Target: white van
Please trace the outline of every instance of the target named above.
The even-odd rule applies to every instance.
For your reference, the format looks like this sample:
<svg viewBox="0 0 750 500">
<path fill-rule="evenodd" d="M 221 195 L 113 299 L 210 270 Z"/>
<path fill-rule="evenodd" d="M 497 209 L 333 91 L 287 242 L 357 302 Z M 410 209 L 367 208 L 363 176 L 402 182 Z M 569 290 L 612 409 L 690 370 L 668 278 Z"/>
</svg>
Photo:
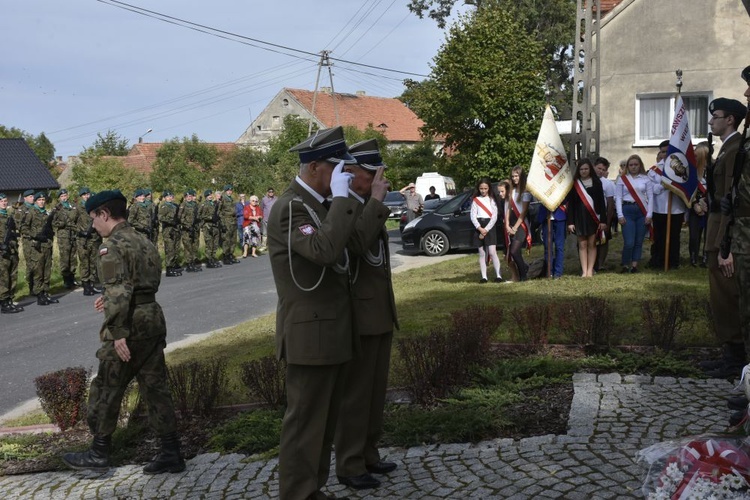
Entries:
<svg viewBox="0 0 750 500">
<path fill-rule="evenodd" d="M 416 188 L 416 192 L 424 197 L 430 193 L 430 187 L 435 187 L 435 192 L 442 198 L 456 195 L 456 188 L 455 183 L 452 178 L 441 175 L 436 172 L 425 172 L 417 178 L 415 184 Z"/>
</svg>

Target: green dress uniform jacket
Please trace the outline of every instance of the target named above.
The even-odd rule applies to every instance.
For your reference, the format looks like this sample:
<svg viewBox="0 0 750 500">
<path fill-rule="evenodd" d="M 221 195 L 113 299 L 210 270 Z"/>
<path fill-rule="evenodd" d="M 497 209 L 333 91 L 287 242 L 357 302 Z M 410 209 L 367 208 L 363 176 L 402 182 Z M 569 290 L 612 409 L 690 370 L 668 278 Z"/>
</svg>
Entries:
<svg viewBox="0 0 750 500">
<path fill-rule="evenodd" d="M 388 379 L 393 329 L 398 323 L 391 276 L 388 236 L 385 226 L 390 210 L 378 200 L 370 199 L 364 205 L 360 205 L 360 214 L 348 246 L 352 259 L 352 301 L 354 328 L 360 337 L 361 355 L 348 363 L 339 419 L 335 436 L 336 470 L 337 476 L 350 477 L 367 473 L 367 466 L 381 462 L 377 444 L 382 434 L 383 417 Z"/>
<path fill-rule="evenodd" d="M 724 142 L 713 165 L 707 173 L 712 179 L 708 182 L 711 204 L 707 220 L 707 228 L 705 248 L 707 253 L 707 263 L 709 278 L 709 300 L 718 339 L 725 344 L 748 347 L 744 340 L 750 325 L 744 326 L 740 323 L 739 306 L 739 289 L 735 273 L 729 279 L 723 276 L 718 266 L 718 258 L 721 241 L 730 218 L 722 215 L 719 209 L 719 202 L 731 189 L 735 158 L 738 151 L 741 137 L 738 132 Z"/>
<path fill-rule="evenodd" d="M 277 202 L 268 223 L 268 248 L 278 296 L 276 331 L 277 356 L 287 360 L 287 408 L 282 425 L 279 459 L 279 496 L 281 500 L 300 500 L 321 496 L 320 490 L 327 482 L 330 465 L 330 455 L 344 384 L 346 362 L 352 358 L 356 338 L 352 328 L 348 265 L 345 248 L 355 224 L 358 202 L 342 197 L 334 198 L 329 211 L 295 179 Z"/>
</svg>

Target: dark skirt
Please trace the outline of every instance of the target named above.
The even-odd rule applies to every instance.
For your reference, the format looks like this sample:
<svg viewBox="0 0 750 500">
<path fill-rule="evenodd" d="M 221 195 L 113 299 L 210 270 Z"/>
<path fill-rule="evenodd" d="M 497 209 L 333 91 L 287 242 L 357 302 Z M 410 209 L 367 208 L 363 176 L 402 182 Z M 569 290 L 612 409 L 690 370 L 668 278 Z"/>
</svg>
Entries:
<svg viewBox="0 0 750 500">
<path fill-rule="evenodd" d="M 477 248 L 484 246 L 497 245 L 497 232 L 494 227 L 485 235 L 486 236 L 482 239 L 479 238 L 480 234 L 478 230 L 475 229 L 472 235 L 472 245 Z M 478 218 L 477 220 L 481 227 L 485 227 L 491 220 L 488 218 Z"/>
</svg>

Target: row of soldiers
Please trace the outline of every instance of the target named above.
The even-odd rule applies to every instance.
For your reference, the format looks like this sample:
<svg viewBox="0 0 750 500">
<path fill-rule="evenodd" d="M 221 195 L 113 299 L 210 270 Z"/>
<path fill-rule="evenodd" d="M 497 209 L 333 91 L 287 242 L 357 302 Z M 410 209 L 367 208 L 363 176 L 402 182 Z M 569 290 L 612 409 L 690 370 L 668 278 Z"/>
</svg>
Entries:
<svg viewBox="0 0 750 500">
<path fill-rule="evenodd" d="M 49 295 L 52 264 L 53 241 L 57 238 L 60 270 L 65 288 L 71 289 L 80 284 L 84 289 L 84 295 L 92 295 L 102 292 L 97 286 L 96 258 L 101 239 L 93 227 L 91 218 L 84 208 L 86 202 L 93 194 L 87 187 L 79 189 L 79 203 L 71 203 L 67 189 L 61 189 L 58 194 L 58 202 L 52 209 L 47 203 L 48 195 L 43 192 L 25 191 L 21 202 L 11 209 L 7 195 L 0 193 L 0 312 L 5 313 L 20 312 L 24 309 L 13 301 L 16 289 L 19 257 L 22 252 L 26 266 L 26 277 L 30 293 L 36 296 L 38 305 L 56 304 L 59 300 Z M 166 190 L 159 204 L 152 202 L 152 192 L 147 189 L 137 189 L 129 209 L 128 221 L 138 231 L 145 234 L 156 246 L 160 233 L 164 244 L 166 273 L 168 277 L 180 276 L 183 270 L 194 272 L 203 270 L 198 255 L 200 236 L 203 232 L 208 269 L 239 263 L 233 253 L 237 238 L 235 204 L 232 198 L 233 187 L 227 184 L 222 191 L 204 190 L 204 200 L 198 202 L 195 190 L 186 190 L 182 204 L 175 203 L 173 192 Z M 179 262 L 180 245 L 184 250 L 185 268 Z M 76 270 L 80 270 L 80 283 L 75 280 Z M 216 258 L 220 249 L 222 253 L 222 260 Z"/>
</svg>

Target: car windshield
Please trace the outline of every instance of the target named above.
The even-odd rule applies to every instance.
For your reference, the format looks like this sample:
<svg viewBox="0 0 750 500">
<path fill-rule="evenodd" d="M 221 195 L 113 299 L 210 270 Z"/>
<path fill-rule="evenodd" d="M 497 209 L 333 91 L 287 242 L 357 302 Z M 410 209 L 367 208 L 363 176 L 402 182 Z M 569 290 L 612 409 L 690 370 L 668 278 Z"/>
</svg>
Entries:
<svg viewBox="0 0 750 500">
<path fill-rule="evenodd" d="M 450 214 L 461 211 L 467 209 L 464 206 L 470 197 L 471 192 L 466 192 L 452 198 L 437 208 L 435 212 L 439 214 Z"/>
</svg>

